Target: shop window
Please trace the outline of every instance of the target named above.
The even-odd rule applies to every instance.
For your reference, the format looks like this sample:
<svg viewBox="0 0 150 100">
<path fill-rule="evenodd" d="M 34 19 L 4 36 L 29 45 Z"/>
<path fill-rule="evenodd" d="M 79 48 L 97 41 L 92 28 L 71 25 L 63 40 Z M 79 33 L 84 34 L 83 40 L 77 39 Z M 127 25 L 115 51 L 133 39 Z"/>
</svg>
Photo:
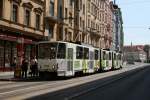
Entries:
<svg viewBox="0 0 150 100">
<path fill-rule="evenodd" d="M 5 67 L 10 67 L 11 61 L 11 43 L 10 42 L 6 42 L 5 47 Z"/>
<path fill-rule="evenodd" d="M 12 43 L 12 56 L 11 58 L 13 61 L 14 57 L 17 57 L 17 43 L 13 42 L 15 43 Z"/>
<path fill-rule="evenodd" d="M 3 67 L 4 67 L 4 41 L 0 40 L 0 68 Z"/>
<path fill-rule="evenodd" d="M 29 60 L 30 60 L 31 52 L 31 46 L 29 45 L 25 45 L 25 49 L 24 52 L 25 56 L 24 54 L 25 58 L 27 58 Z"/>
<path fill-rule="evenodd" d="M 0 0 L 0 18 L 2 18 L 3 14 L 3 0 Z"/>
</svg>

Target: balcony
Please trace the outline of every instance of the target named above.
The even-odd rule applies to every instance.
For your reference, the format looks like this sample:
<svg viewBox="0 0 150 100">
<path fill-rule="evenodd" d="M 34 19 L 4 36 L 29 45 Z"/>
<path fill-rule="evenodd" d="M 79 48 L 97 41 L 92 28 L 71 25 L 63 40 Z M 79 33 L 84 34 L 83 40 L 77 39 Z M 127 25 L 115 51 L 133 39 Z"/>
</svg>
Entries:
<svg viewBox="0 0 150 100">
<path fill-rule="evenodd" d="M 48 12 L 46 12 L 46 14 L 45 18 L 46 22 L 57 23 L 63 23 L 63 19 L 59 18 L 56 16 L 49 15 L 51 14 Z"/>
<path fill-rule="evenodd" d="M 89 30 L 88 28 L 88 31 L 92 37 L 96 37 L 100 38 L 102 36 L 98 33 L 100 32 L 95 29 L 90 28 Z"/>
</svg>

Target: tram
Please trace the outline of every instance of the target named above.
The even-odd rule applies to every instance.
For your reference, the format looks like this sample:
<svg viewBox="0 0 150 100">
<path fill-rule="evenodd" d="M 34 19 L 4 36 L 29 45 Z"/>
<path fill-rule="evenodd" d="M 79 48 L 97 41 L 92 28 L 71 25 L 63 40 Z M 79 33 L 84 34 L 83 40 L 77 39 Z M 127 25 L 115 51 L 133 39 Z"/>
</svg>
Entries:
<svg viewBox="0 0 150 100">
<path fill-rule="evenodd" d="M 46 41 L 42 42 L 39 42 L 38 45 L 38 57 L 39 75 L 42 77 L 44 73 L 49 73 L 53 74 L 54 73 L 58 76 L 64 76 L 66 77 L 73 76 L 77 73 L 82 73 L 84 74 L 89 73 L 93 73 L 98 72 L 101 70 L 106 71 L 110 70 L 114 68 L 115 69 L 122 66 L 121 59 L 119 59 L 120 56 L 121 58 L 121 54 L 109 50 L 96 48 L 90 45 L 83 44 L 79 44 L 67 42 L 58 41 L 56 42 L 51 42 Z M 119 56 L 118 59 L 117 56 L 118 56 Z"/>
</svg>

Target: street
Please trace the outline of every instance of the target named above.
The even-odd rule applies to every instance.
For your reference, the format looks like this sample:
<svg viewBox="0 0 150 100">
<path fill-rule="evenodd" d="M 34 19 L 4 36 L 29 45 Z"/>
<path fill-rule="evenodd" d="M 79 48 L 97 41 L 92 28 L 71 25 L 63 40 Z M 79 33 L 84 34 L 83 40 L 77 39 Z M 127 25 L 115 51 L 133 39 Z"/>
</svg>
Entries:
<svg viewBox="0 0 150 100">
<path fill-rule="evenodd" d="M 140 96 L 139 93 L 144 94 L 142 95 L 147 95 L 146 93 L 148 93 L 148 85 L 149 77 L 146 77 L 148 73 L 150 70 L 149 66 L 145 65 L 138 66 L 133 66 L 124 67 L 123 69 L 102 73 L 95 74 L 87 76 L 79 77 L 68 79 L 51 80 L 47 81 L 41 80 L 19 81 L 1 81 L 0 84 L 0 98 L 1 100 L 5 99 L 18 100 L 23 99 L 36 100 L 45 99 L 49 100 L 51 98 L 52 100 L 73 99 L 87 99 L 87 96 L 89 100 L 102 98 L 105 100 L 109 100 L 110 98 L 113 100 L 119 99 L 120 96 L 122 100 L 123 98 L 121 97 L 126 97 L 125 100 L 129 96 L 133 96 L 133 98 L 137 97 L 133 95 L 137 95 Z M 145 90 L 146 91 L 145 93 L 145 94 L 141 91 Z M 138 83 L 138 85 L 134 84 Z M 133 93 L 129 93 L 132 92 L 133 90 Z"/>
<path fill-rule="evenodd" d="M 116 81 L 111 81 L 112 79 L 108 82 L 103 85 L 102 80 L 100 80 L 76 87 L 71 88 L 60 91 L 54 93 L 50 93 L 45 95 L 42 95 L 34 98 L 28 99 L 31 100 L 38 100 L 42 99 L 47 100 L 50 98 L 51 98 L 54 100 L 62 100 L 63 97 L 64 99 L 65 100 L 103 100 L 149 100 L 150 98 L 149 92 L 150 92 L 149 87 L 150 89 L 150 77 L 148 76 L 150 71 L 150 67 L 146 67 L 142 69 L 131 74 L 128 73 L 126 77 L 120 76 L 124 78 L 120 78 L 115 80 Z M 115 78 L 118 78 L 116 75 Z"/>
</svg>

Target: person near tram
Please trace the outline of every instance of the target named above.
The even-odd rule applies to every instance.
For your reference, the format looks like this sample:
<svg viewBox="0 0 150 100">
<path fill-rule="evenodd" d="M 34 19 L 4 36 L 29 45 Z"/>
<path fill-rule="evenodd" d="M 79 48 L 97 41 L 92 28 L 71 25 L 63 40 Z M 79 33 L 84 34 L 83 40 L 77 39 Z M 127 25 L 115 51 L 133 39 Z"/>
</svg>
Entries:
<svg viewBox="0 0 150 100">
<path fill-rule="evenodd" d="M 24 60 L 23 58 L 21 69 L 22 67 L 22 78 L 27 78 L 27 76 L 28 64 L 29 64 L 27 58 L 25 58 Z"/>
<path fill-rule="evenodd" d="M 38 76 L 38 69 L 37 60 L 35 56 L 32 60 L 31 58 L 31 63 L 30 67 L 31 73 L 30 72 L 32 78 L 33 75 L 34 76 Z"/>
</svg>

